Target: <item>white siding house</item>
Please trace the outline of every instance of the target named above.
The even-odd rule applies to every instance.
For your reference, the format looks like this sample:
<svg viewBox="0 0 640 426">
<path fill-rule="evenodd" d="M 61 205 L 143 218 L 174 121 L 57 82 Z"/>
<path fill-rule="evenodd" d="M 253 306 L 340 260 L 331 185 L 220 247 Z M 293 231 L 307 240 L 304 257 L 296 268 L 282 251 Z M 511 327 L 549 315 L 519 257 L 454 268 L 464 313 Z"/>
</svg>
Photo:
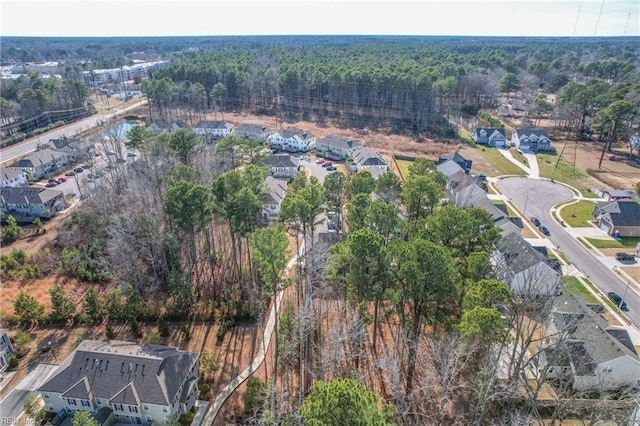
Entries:
<svg viewBox="0 0 640 426">
<path fill-rule="evenodd" d="M 526 151 L 548 151 L 553 149 L 547 131 L 543 129 L 517 129 L 513 131 L 511 139 L 511 145 L 516 147 L 521 150 Z"/>
<path fill-rule="evenodd" d="M 471 138 L 477 143 L 490 146 L 502 147 L 506 147 L 506 139 L 504 129 L 486 128 L 476 128 Z"/>
<path fill-rule="evenodd" d="M 206 136 L 211 139 L 218 139 L 226 136 L 232 133 L 233 129 L 233 125 L 229 123 L 222 121 L 200 121 L 193 127 L 193 131 L 197 134 L 201 136 Z"/>
<path fill-rule="evenodd" d="M 10 167 L 22 170 L 22 171 L 26 172 L 30 180 L 38 180 L 49 174 L 58 173 L 62 167 L 66 165 L 68 161 L 67 156 L 65 153 L 48 149 L 43 149 L 31 154 L 12 164 Z"/>
<path fill-rule="evenodd" d="M 233 134 L 237 136 L 258 141 L 259 143 L 264 144 L 273 131 L 266 126 L 246 123 L 243 123 L 233 129 Z"/>
<path fill-rule="evenodd" d="M 0 187 L 19 187 L 23 186 L 27 184 L 27 173 L 20 169 L 9 167 L 11 168 L 4 168 L 0 169 Z"/>
<path fill-rule="evenodd" d="M 19 222 L 31 222 L 37 217 L 42 219 L 49 218 L 65 208 L 64 199 L 64 193 L 59 190 L 35 187 L 2 187 L 0 190 L 0 211 L 4 214 L 13 216 Z"/>
<path fill-rule="evenodd" d="M 5 371 L 8 367 L 8 359 L 10 355 L 14 353 L 14 349 L 8 335 L 8 330 L 4 329 L 0 329 L 0 372 Z"/>
<path fill-rule="evenodd" d="M 316 142 L 316 151 L 317 155 L 334 160 L 344 160 L 348 158 L 354 149 L 360 146 L 349 138 L 341 136 L 331 135 L 327 135 Z"/>
<path fill-rule="evenodd" d="M 309 132 L 296 129 L 283 129 L 270 135 L 269 140 L 273 148 L 290 152 L 307 152 L 316 148 L 316 138 Z"/>
<path fill-rule="evenodd" d="M 350 167 L 351 171 L 355 173 L 363 170 L 367 170 L 371 172 L 373 176 L 377 178 L 381 174 L 388 170 L 388 165 L 381 155 L 376 151 L 370 148 L 361 146 L 354 149 L 351 154 L 352 163 Z"/>
<path fill-rule="evenodd" d="M 182 351 L 172 347 L 154 345 L 140 346 L 134 343 L 119 341 L 99 341 L 85 340 L 63 361 L 53 374 L 38 390 L 42 396 L 47 411 L 53 413 L 65 412 L 70 415 L 79 409 L 95 413 L 104 408 L 111 410 L 111 421 L 115 423 L 141 424 L 146 425 L 166 423 L 170 415 L 178 418 L 192 409 L 196 401 L 199 376 L 199 353 Z"/>
</svg>

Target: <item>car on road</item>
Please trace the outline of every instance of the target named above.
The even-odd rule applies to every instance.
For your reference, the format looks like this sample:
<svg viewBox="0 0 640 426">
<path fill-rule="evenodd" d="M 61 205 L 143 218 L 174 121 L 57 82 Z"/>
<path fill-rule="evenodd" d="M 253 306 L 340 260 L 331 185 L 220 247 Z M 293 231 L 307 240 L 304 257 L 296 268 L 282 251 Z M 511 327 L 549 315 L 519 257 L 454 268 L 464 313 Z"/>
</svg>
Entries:
<svg viewBox="0 0 640 426">
<path fill-rule="evenodd" d="M 615 254 L 615 256 L 616 260 L 621 261 L 631 261 L 635 260 L 635 255 L 632 253 L 619 252 Z"/>
<path fill-rule="evenodd" d="M 50 183 L 56 183 L 57 185 L 58 181 L 56 178 L 49 178 L 48 181 Z"/>
<path fill-rule="evenodd" d="M 81 173 L 85 170 L 81 167 L 79 167 L 73 170 L 75 171 L 73 172 L 77 173 Z"/>
<path fill-rule="evenodd" d="M 57 183 L 55 182 L 48 182 L 45 186 L 45 187 L 50 188 L 57 186 Z"/>
<path fill-rule="evenodd" d="M 65 173 L 65 176 L 75 176 L 76 172 L 75 174 L 75 171 L 69 171 Z"/>
<path fill-rule="evenodd" d="M 548 228 L 546 226 L 542 225 L 540 225 L 538 229 L 546 236 L 550 236 L 550 232 Z"/>
<path fill-rule="evenodd" d="M 627 313 L 628 309 L 626 302 L 622 299 L 622 297 L 615 292 L 608 292 L 607 295 L 610 300 L 618 307 L 623 311 Z"/>
<path fill-rule="evenodd" d="M 315 163 L 318 164 L 320 164 L 324 163 L 325 160 L 323 158 L 320 158 L 316 159 Z"/>
<path fill-rule="evenodd" d="M 137 154 L 134 152 L 128 152 L 127 155 L 127 157 L 135 157 Z"/>
<path fill-rule="evenodd" d="M 63 177 L 59 177 L 57 180 L 60 182 L 66 182 L 67 180 L 67 178 Z"/>
<path fill-rule="evenodd" d="M 530 219 L 533 224 L 537 227 L 540 227 L 542 225 L 540 220 L 536 217 L 531 217 Z"/>
<path fill-rule="evenodd" d="M 337 167 L 333 165 L 330 165 L 326 167 L 326 170 L 329 171 L 336 171 L 337 169 Z"/>
<path fill-rule="evenodd" d="M 330 161 L 325 161 L 321 164 L 323 168 L 324 167 L 332 166 L 334 164 Z"/>
</svg>

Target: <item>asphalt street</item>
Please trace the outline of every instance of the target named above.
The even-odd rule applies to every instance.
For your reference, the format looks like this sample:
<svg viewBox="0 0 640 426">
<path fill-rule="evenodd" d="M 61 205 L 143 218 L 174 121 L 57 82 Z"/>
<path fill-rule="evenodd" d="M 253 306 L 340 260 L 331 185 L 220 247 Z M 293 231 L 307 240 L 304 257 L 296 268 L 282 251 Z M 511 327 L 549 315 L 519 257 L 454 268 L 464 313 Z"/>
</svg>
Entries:
<svg viewBox="0 0 640 426">
<path fill-rule="evenodd" d="M 497 186 L 528 218 L 532 216 L 538 217 L 549 230 L 551 235 L 547 237 L 571 262 L 580 271 L 605 294 L 610 291 L 614 291 L 621 295 L 627 303 L 629 310 L 626 314 L 636 326 L 640 325 L 640 296 L 628 284 L 621 280 L 606 266 L 596 259 L 587 249 L 565 230 L 563 226 L 553 220 L 550 213 L 553 206 L 561 202 L 571 199 L 573 195 L 571 191 L 563 185 L 544 180 L 517 177 L 498 179 Z"/>
<path fill-rule="evenodd" d="M 39 363 L 33 370 L 18 383 L 14 389 L 5 396 L 0 402 L 0 424 L 16 424 L 18 419 L 24 411 L 24 401 L 28 394 L 38 389 L 51 375 L 55 370 L 58 364 Z"/>
</svg>

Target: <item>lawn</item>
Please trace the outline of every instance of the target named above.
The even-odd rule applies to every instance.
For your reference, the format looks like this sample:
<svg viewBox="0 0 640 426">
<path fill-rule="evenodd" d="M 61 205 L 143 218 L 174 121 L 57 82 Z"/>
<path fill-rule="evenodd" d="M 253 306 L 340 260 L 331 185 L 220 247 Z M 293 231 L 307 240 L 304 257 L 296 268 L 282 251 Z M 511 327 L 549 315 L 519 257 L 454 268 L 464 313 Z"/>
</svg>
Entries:
<svg viewBox="0 0 640 426">
<path fill-rule="evenodd" d="M 513 175 L 524 176 L 526 175 L 525 171 L 505 158 L 496 148 L 492 148 L 477 146 L 473 148 L 498 170 L 498 173 L 491 176 L 508 175 Z"/>
<path fill-rule="evenodd" d="M 636 248 L 637 244 L 640 243 L 640 237 L 622 237 L 617 240 L 586 238 L 591 244 L 597 248 Z"/>
<path fill-rule="evenodd" d="M 588 189 L 584 182 L 584 181 L 587 176 L 585 172 L 575 167 L 562 158 L 558 161 L 558 154 L 541 153 L 537 153 L 536 156 L 538 164 L 540 177 L 556 180 L 565 183 L 582 191 L 586 191 Z"/>
<path fill-rule="evenodd" d="M 594 205 L 593 201 L 581 200 L 575 203 L 565 206 L 560 212 L 561 220 L 564 220 L 570 227 L 587 227 L 591 226 L 589 221 L 593 219 L 592 213 Z"/>
<path fill-rule="evenodd" d="M 413 164 L 413 161 L 396 159 L 396 162 L 404 179 L 406 179 L 408 175 L 408 169 L 411 164 Z"/>
<path fill-rule="evenodd" d="M 564 292 L 576 295 L 582 297 L 586 303 L 598 303 L 598 301 L 594 295 L 574 276 L 563 276 L 562 280 L 564 284 L 563 289 Z"/>
<path fill-rule="evenodd" d="M 514 147 L 515 148 L 510 148 L 509 150 L 513 157 L 522 164 L 527 167 L 529 167 L 529 165 L 525 157 L 521 151 Z"/>
</svg>

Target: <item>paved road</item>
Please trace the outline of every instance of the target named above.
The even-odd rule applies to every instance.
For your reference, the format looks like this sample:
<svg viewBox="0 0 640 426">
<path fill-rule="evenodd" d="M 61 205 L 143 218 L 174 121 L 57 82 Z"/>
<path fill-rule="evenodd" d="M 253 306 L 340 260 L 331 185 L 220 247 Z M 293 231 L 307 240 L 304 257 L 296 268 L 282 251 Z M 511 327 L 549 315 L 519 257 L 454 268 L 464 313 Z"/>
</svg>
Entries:
<svg viewBox="0 0 640 426">
<path fill-rule="evenodd" d="M 559 224 L 552 219 L 550 214 L 551 208 L 556 204 L 570 199 L 574 196 L 571 191 L 562 185 L 543 180 L 513 177 L 498 180 L 497 184 L 499 189 L 519 208 L 524 212 L 527 217 L 536 216 L 549 228 L 551 234 L 549 238 L 556 246 L 560 247 L 560 251 L 605 294 L 610 291 L 614 291 L 623 296 L 630 310 L 627 315 L 636 326 L 640 325 L 640 296 L 634 290 L 621 280 L 606 266 L 594 258 L 594 255 L 590 252 L 572 236 Z"/>
<path fill-rule="evenodd" d="M 1 415 L 0 422 L 3 424 L 15 424 L 24 411 L 24 401 L 28 394 L 39 388 L 51 375 L 55 370 L 57 364 L 40 363 L 26 376 L 20 381 L 17 386 L 0 401 L 0 411 Z"/>
<path fill-rule="evenodd" d="M 98 126 L 100 121 L 104 120 L 108 120 L 127 111 L 134 109 L 146 104 L 146 99 L 141 101 L 126 108 L 122 109 L 116 109 L 114 113 L 99 116 L 94 115 L 43 134 L 8 147 L 0 149 L 0 162 L 10 161 L 18 158 L 28 153 L 36 150 L 39 143 L 44 144 L 50 139 L 60 138 L 64 136 L 68 137 L 78 132 Z"/>
</svg>

